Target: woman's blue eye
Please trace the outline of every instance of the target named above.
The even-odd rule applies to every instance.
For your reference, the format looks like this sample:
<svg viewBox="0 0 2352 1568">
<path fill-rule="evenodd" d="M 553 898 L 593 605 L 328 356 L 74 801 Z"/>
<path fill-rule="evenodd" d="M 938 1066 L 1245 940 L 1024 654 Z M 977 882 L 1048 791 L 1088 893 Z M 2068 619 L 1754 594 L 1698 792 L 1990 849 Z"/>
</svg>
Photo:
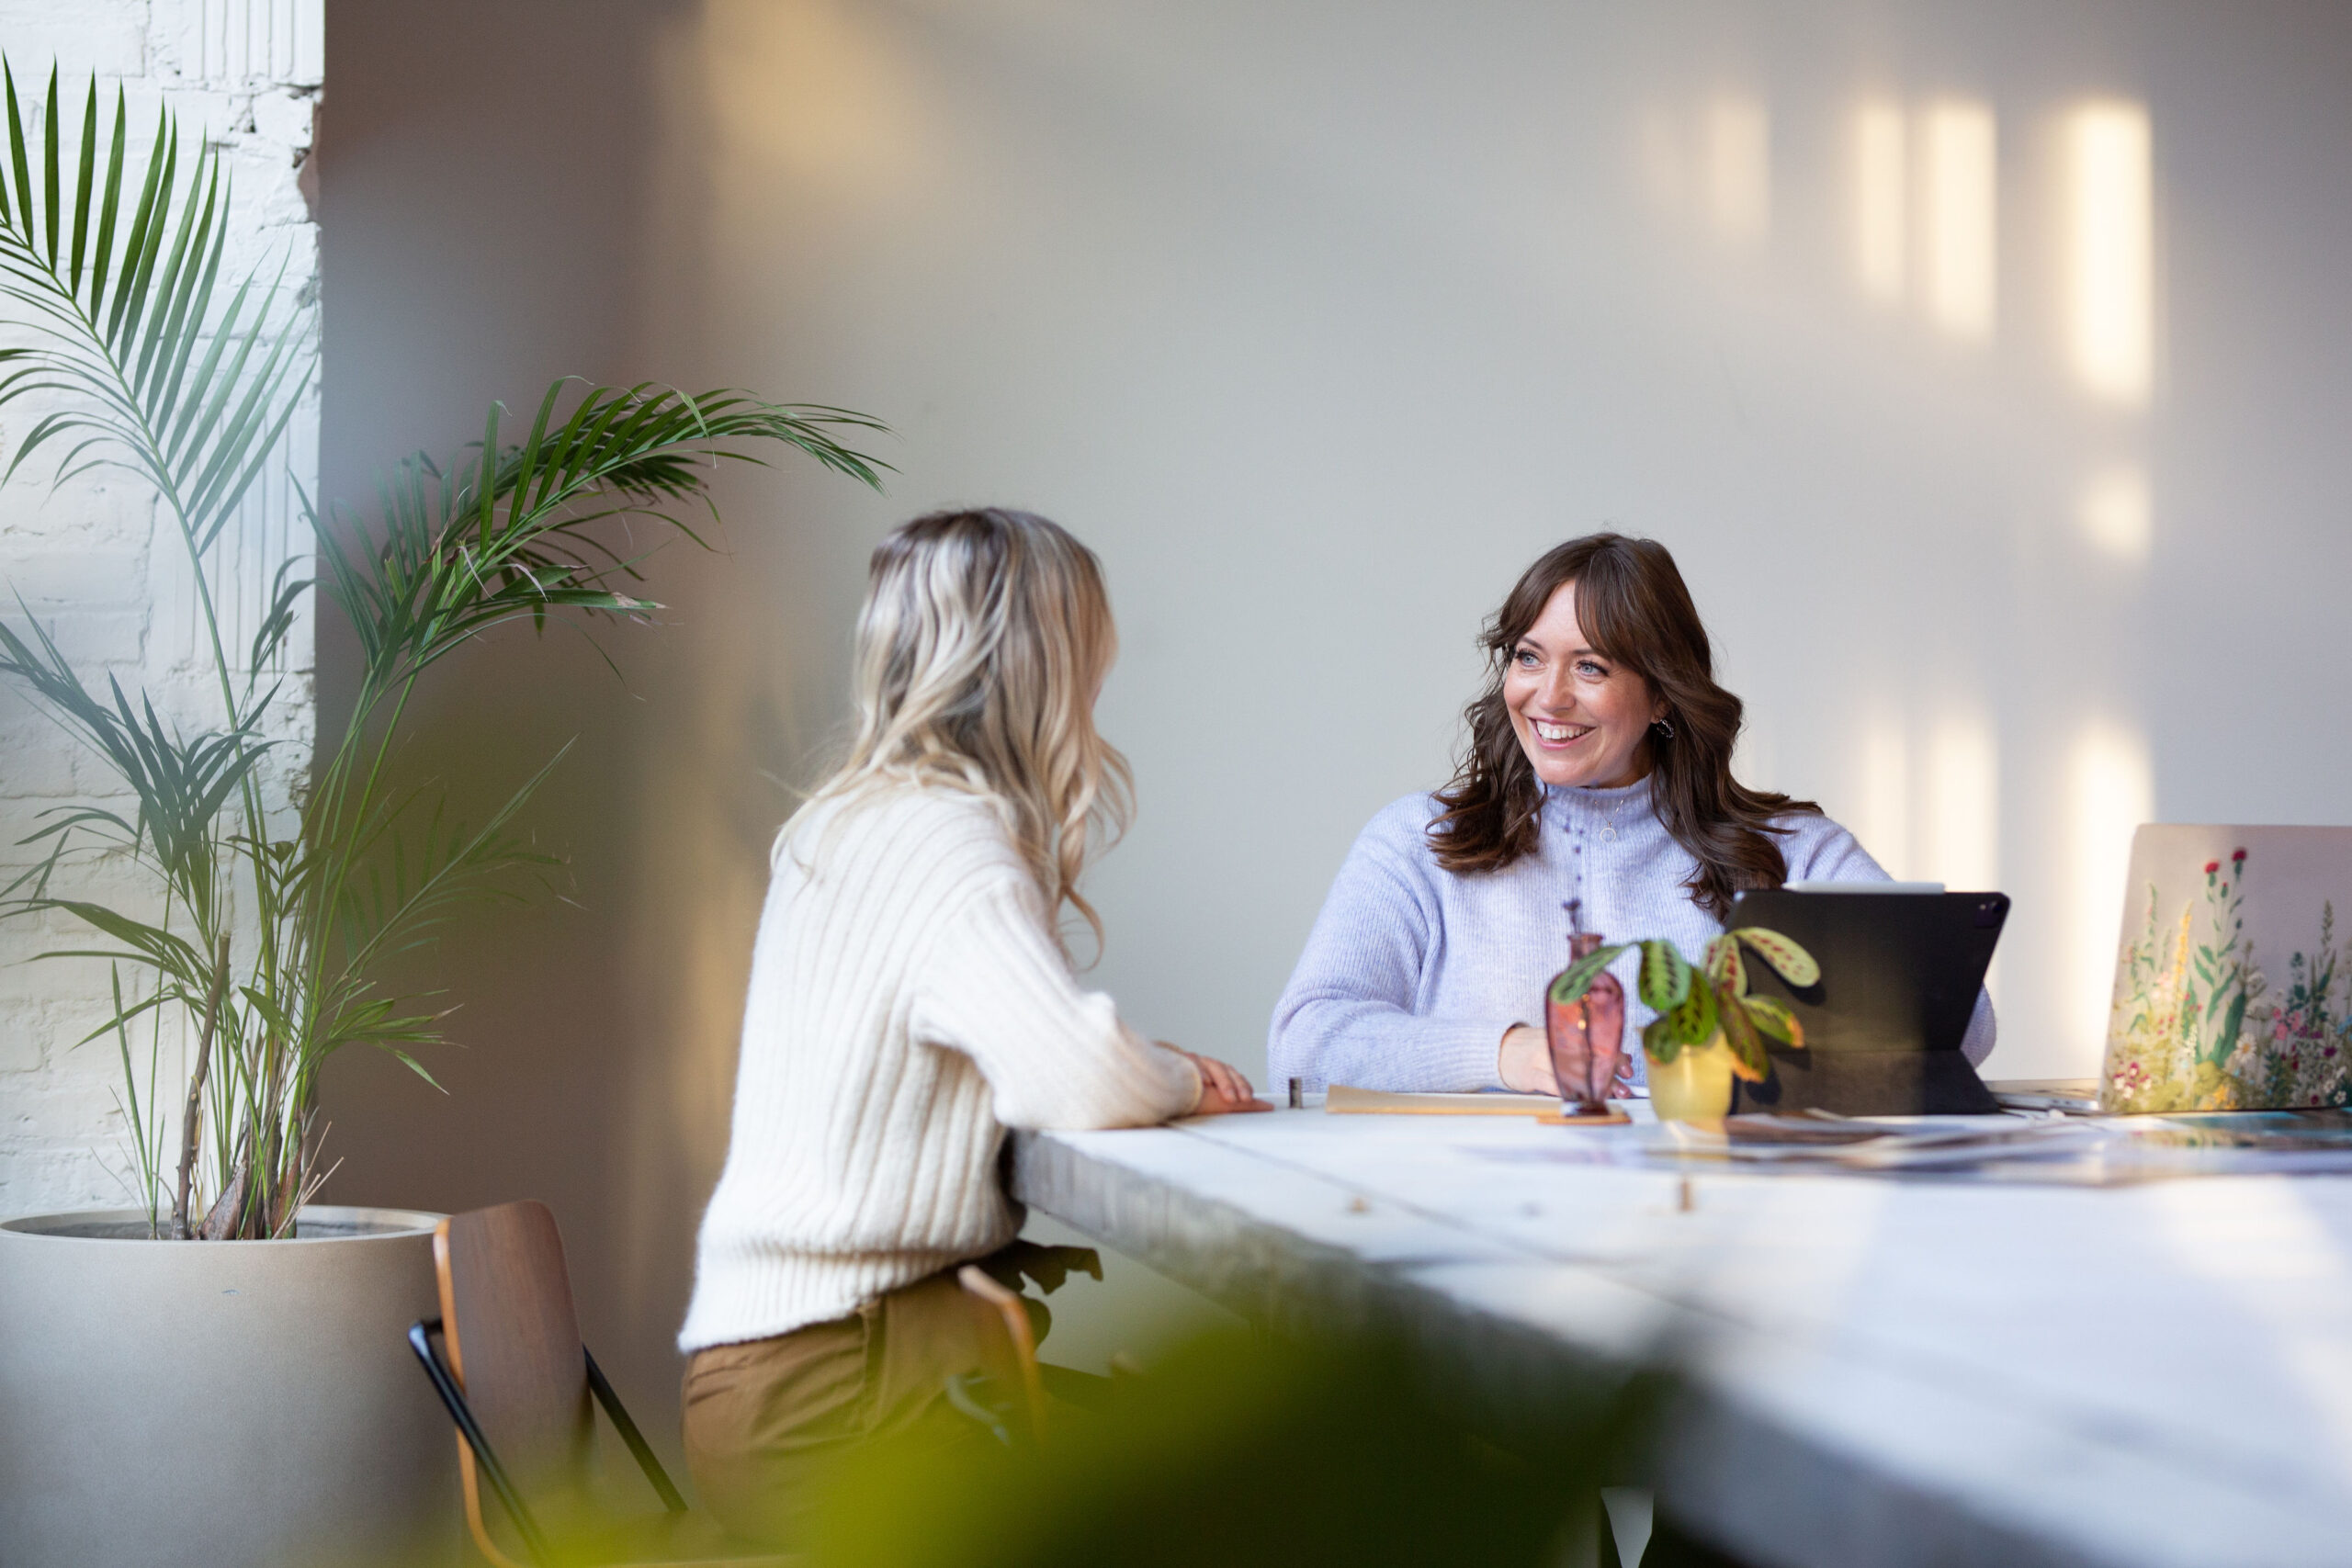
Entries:
<svg viewBox="0 0 2352 1568">
<path fill-rule="evenodd" d="M 1577 667 L 1579 672 L 1604 679 L 1608 672 L 1604 667 L 1591 660 L 1580 661 Z"/>
</svg>

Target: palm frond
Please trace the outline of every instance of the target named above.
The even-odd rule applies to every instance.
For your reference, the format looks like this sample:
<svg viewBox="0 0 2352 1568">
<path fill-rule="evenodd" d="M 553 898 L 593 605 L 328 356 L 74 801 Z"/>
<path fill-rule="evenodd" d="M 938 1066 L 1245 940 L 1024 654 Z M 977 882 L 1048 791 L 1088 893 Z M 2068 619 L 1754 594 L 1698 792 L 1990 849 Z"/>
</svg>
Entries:
<svg viewBox="0 0 2352 1568">
<path fill-rule="evenodd" d="M 57 453 L 52 483 L 101 465 L 130 468 L 158 486 L 198 556 L 209 548 L 270 457 L 310 383 L 309 310 L 283 305 L 282 276 L 246 276 L 220 303 L 216 297 L 231 228 L 226 175 L 218 150 L 205 149 L 183 167 L 178 130 L 168 112 L 160 109 L 135 199 L 121 210 L 132 177 L 128 104 L 119 90 L 100 154 L 101 108 L 94 75 L 85 96 L 70 214 L 61 211 L 61 170 L 67 136 L 54 69 L 39 137 L 28 130 L 11 70 L 4 62 L 9 158 L 0 169 L 0 297 L 22 308 L 34 341 L 0 355 L 0 408 L 39 393 L 61 394 L 72 400 L 37 420 L 13 452 L 0 484 L 45 450 Z M 42 185 L 35 200 L 30 147 L 38 142 Z"/>
<path fill-rule="evenodd" d="M 780 442 L 878 489 L 885 464 L 843 444 L 838 432 L 886 428 L 867 416 L 829 407 L 770 404 L 732 390 L 692 396 L 652 385 L 585 388 L 559 418 L 571 381 L 549 387 L 525 442 L 500 446 L 500 408 L 490 411 L 482 441 L 447 472 L 422 455 L 404 460 L 379 486 L 379 520 L 372 529 L 345 515 L 332 528 L 306 507 L 318 535 L 322 588 L 357 631 L 373 690 L 388 691 L 494 626 L 523 618 L 542 626 L 550 611 L 641 616 L 660 606 L 630 592 L 644 556 L 622 557 L 597 536 L 592 525 L 620 515 L 653 521 L 699 545 L 706 541 L 675 513 L 679 502 L 702 499 L 719 462 L 762 463 L 757 447 Z"/>
<path fill-rule="evenodd" d="M 109 701 L 88 691 L 49 632 L 28 615 L 29 638 L 0 621 L 0 674 L 13 677 L 33 692 L 49 716 L 107 761 L 140 805 L 135 822 L 96 807 L 63 808 L 33 839 L 62 835 L 81 825 L 126 829 L 130 848 L 145 846 L 192 905 L 209 905 L 212 869 L 217 862 L 216 826 L 222 808 L 260 762 L 272 744 L 257 736 L 268 704 L 256 703 L 246 718 L 231 729 L 186 737 L 166 727 L 148 700 L 135 705 L 118 680 L 108 677 Z"/>
<path fill-rule="evenodd" d="M 254 630 L 245 668 L 256 678 L 272 666 L 294 624 L 302 603 L 315 585 L 309 578 L 296 575 L 305 565 L 299 558 L 290 558 L 279 566 L 273 581 L 266 607 Z"/>
<path fill-rule="evenodd" d="M 458 905 L 489 890 L 514 874 L 545 871 L 560 863 L 508 831 L 517 816 L 570 750 L 568 744 L 529 778 L 477 828 L 448 820 L 436 806 L 421 837 L 413 840 L 400 832 L 397 813 L 389 814 L 378 830 L 384 849 L 345 889 L 342 910 L 348 974 L 366 975 L 394 946 L 411 942 L 441 926 Z"/>
<path fill-rule="evenodd" d="M 45 897 L 30 905 L 37 909 L 57 909 L 70 914 L 95 930 L 124 944 L 119 949 L 52 949 L 34 955 L 37 960 L 97 958 L 153 967 L 184 986 L 201 976 L 205 967 L 204 955 L 177 933 L 90 901 Z"/>
</svg>

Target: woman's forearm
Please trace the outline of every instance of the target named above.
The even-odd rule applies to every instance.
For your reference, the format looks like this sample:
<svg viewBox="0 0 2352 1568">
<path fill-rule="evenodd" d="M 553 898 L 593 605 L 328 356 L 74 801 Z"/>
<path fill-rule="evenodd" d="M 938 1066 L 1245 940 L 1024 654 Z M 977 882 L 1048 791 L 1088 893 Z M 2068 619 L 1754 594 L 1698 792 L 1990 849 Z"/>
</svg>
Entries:
<svg viewBox="0 0 2352 1568">
<path fill-rule="evenodd" d="M 1308 1089 L 1320 1090 L 1335 1083 L 1359 1088 L 1402 1091 L 1465 1091 L 1493 1087 L 1497 1081 L 1498 1044 L 1512 1021 L 1420 1018 L 1389 1003 L 1359 998 L 1311 997 L 1287 1000 L 1269 1036 L 1270 1076 L 1276 1089 L 1292 1077 L 1301 1078 Z"/>
</svg>

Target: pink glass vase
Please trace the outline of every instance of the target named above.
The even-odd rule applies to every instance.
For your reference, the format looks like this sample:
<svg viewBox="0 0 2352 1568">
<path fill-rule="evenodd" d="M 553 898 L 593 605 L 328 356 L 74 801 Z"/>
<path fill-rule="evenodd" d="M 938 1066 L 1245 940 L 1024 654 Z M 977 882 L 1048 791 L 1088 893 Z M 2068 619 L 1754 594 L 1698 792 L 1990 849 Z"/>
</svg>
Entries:
<svg viewBox="0 0 2352 1568">
<path fill-rule="evenodd" d="M 1573 1111 L 1605 1105 L 1609 1086 L 1605 1080 L 1596 1083 L 1596 1054 L 1590 1037 L 1589 992 L 1572 1002 L 1561 1003 L 1551 998 L 1552 987 L 1546 986 L 1545 1030 L 1550 1057 L 1565 1107 Z M 1603 941 L 1599 933 L 1577 931 L 1570 936 L 1569 967 L 1598 950 Z"/>
</svg>

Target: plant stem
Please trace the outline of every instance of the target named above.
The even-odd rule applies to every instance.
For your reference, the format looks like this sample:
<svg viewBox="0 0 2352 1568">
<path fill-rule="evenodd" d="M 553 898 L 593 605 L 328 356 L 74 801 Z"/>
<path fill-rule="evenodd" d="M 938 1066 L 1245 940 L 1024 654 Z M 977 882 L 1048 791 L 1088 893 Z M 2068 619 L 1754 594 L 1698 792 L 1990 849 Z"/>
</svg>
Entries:
<svg viewBox="0 0 2352 1568">
<path fill-rule="evenodd" d="M 181 1156 L 178 1168 L 174 1216 L 175 1238 L 185 1240 L 191 1237 L 189 1213 L 192 1175 L 199 1138 L 201 1103 L 218 1019 L 226 990 L 229 973 L 229 941 L 225 934 L 218 938 L 212 976 L 201 1024 L 197 1059 L 183 1119 Z"/>
</svg>

